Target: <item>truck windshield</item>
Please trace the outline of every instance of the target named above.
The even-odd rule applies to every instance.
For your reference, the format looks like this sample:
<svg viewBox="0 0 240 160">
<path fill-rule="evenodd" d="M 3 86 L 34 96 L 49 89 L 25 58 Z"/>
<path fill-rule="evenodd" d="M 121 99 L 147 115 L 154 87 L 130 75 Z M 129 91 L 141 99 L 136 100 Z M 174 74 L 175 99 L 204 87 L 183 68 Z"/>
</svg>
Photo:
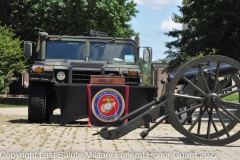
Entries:
<svg viewBox="0 0 240 160">
<path fill-rule="evenodd" d="M 113 43 L 109 43 L 103 44 L 105 42 L 90 42 L 90 54 L 89 59 L 92 61 L 117 61 L 130 62 L 134 62 L 135 58 L 135 54 L 134 47 L 131 43 L 116 43 L 118 42 Z M 80 60 L 84 60 L 85 52 L 85 43 L 84 41 L 80 42 L 72 41 L 55 41 L 48 44 L 47 45 L 46 55 L 46 59 L 63 59 Z"/>
</svg>

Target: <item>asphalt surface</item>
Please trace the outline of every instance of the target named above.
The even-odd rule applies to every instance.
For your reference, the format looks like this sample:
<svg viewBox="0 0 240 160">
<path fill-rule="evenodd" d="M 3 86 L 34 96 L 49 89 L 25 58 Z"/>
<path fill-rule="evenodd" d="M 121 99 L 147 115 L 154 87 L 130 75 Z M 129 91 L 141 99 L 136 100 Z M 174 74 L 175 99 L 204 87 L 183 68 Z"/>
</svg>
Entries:
<svg viewBox="0 0 240 160">
<path fill-rule="evenodd" d="M 136 159 L 134 160 L 147 159 L 224 159 L 240 159 L 240 140 L 224 146 L 213 146 L 198 144 L 183 136 L 170 125 L 165 123 L 161 124 L 151 131 L 147 137 L 143 140 L 139 135 L 140 132 L 145 129 L 144 127 L 136 129 L 120 139 L 112 140 L 108 140 L 102 139 L 99 135 L 93 136 L 92 134 L 100 130 L 102 128 L 89 127 L 86 120 L 76 122 L 65 126 L 61 126 L 58 124 L 51 124 L 47 123 L 41 124 L 29 124 L 27 120 L 27 108 L 0 108 L 0 159 L 29 159 L 33 160 L 44 159 L 99 159 L 103 160 L 106 159 Z"/>
</svg>

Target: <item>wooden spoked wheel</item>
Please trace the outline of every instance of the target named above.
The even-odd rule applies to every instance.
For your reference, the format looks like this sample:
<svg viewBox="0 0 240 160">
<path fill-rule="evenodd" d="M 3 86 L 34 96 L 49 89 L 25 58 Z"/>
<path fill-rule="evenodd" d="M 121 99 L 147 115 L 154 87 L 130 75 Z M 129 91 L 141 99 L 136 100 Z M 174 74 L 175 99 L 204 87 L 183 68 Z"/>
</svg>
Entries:
<svg viewBox="0 0 240 160">
<path fill-rule="evenodd" d="M 211 145 L 223 145 L 234 142 L 240 138 L 240 105 L 239 101 L 240 83 L 239 74 L 240 66 L 239 62 L 227 57 L 216 55 L 212 55 L 210 56 L 206 56 L 187 62 L 175 73 L 170 85 L 167 98 L 167 102 L 171 123 L 175 129 L 188 138 L 199 143 Z M 179 116 L 187 113 L 188 116 L 183 120 L 179 122 Z M 192 118 L 192 123 L 189 125 L 185 125 L 189 118 Z M 176 112 L 177 109 L 180 112 Z"/>
</svg>

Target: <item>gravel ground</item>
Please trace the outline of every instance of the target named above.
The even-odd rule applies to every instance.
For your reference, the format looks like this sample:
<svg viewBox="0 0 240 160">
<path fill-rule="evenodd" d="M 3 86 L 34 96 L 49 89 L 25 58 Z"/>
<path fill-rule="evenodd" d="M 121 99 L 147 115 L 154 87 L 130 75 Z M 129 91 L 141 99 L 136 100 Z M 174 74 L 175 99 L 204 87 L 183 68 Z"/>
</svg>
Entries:
<svg viewBox="0 0 240 160">
<path fill-rule="evenodd" d="M 22 108 L 0 108 L 0 114 L 5 115 L 27 115 L 28 113 L 28 108 L 26 107 Z M 60 110 L 58 110 L 60 109 L 56 110 L 55 109 L 54 114 L 60 114 Z"/>
<path fill-rule="evenodd" d="M 93 160 L 97 159 L 101 160 L 110 159 L 138 160 L 153 159 L 216 159 L 227 160 L 225 159 L 236 160 L 240 158 L 240 140 L 225 146 L 210 146 L 198 144 L 185 137 L 175 130 L 171 125 L 163 123 L 150 132 L 148 136 L 144 140 L 140 138 L 139 133 L 146 128 L 138 128 L 120 139 L 112 140 L 108 140 L 102 139 L 99 135 L 93 136 L 92 134 L 97 132 L 101 128 L 93 127 L 88 127 L 87 123 L 81 122 L 66 125 L 65 127 L 55 124 L 44 123 L 40 124 L 29 124 L 27 120 L 27 108 L 0 108 L 0 159 L 29 159 L 33 160 L 52 159 L 67 160 L 86 159 Z"/>
<path fill-rule="evenodd" d="M 0 114 L 5 115 L 27 115 L 28 109 L 29 108 L 25 107 L 23 108 L 0 108 Z"/>
</svg>

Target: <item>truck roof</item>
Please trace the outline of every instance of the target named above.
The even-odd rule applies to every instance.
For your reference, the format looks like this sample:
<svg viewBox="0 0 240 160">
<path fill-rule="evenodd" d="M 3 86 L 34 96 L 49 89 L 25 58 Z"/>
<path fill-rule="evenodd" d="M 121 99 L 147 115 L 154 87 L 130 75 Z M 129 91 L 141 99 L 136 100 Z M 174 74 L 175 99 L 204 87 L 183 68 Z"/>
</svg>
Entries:
<svg viewBox="0 0 240 160">
<path fill-rule="evenodd" d="M 114 38 L 116 40 L 125 41 L 129 41 L 136 42 L 133 39 L 129 38 L 113 37 L 100 37 L 96 36 L 96 37 L 91 36 L 77 35 L 79 36 L 64 35 L 49 35 L 46 37 L 50 40 L 61 39 L 65 40 L 64 39 L 87 39 L 92 40 L 90 39 L 95 40 L 110 40 Z"/>
</svg>

